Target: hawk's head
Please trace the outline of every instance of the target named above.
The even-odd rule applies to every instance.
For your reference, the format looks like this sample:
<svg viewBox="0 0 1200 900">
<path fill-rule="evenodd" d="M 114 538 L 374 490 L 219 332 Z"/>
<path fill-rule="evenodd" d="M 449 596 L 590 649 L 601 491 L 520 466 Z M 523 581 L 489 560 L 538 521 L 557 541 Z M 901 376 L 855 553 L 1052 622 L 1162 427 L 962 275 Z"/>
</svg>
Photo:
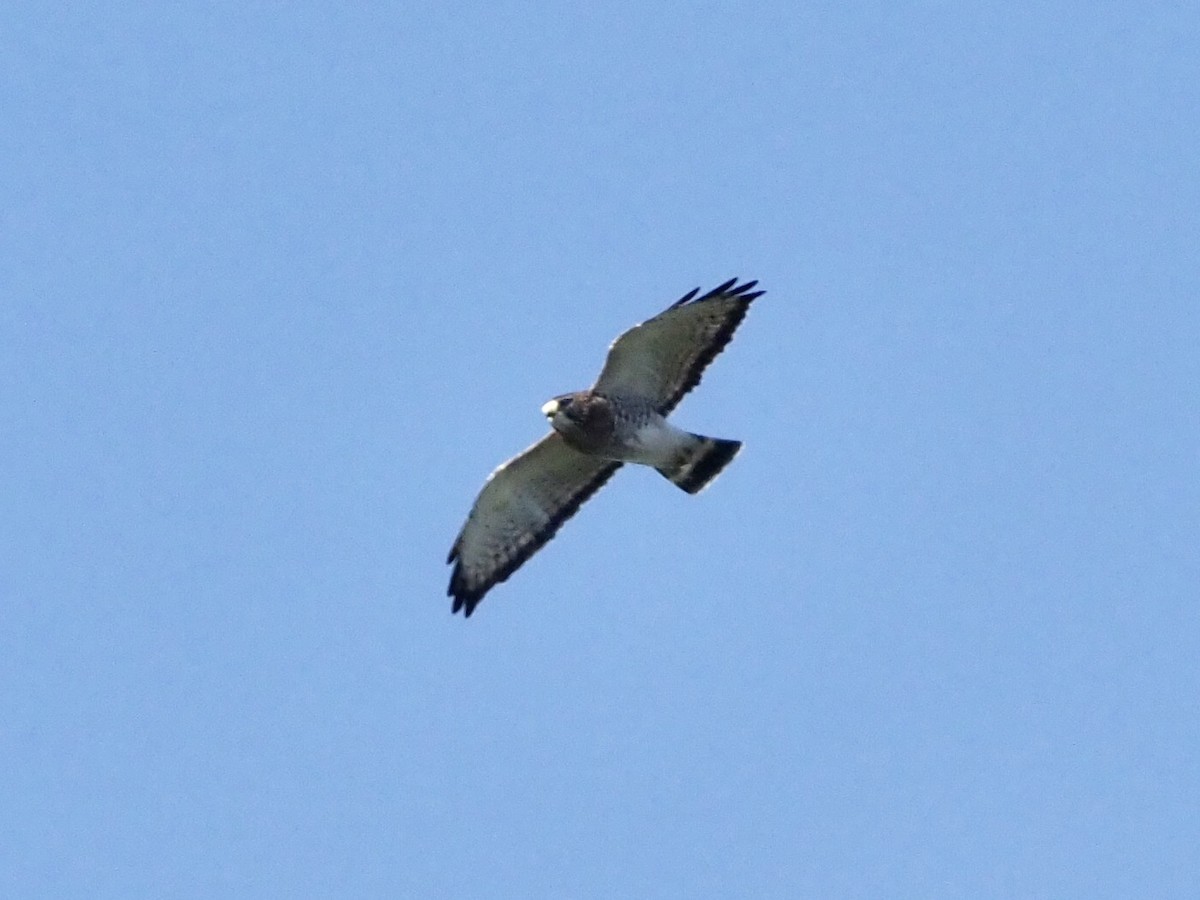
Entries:
<svg viewBox="0 0 1200 900">
<path fill-rule="evenodd" d="M 542 412 L 548 419 L 552 428 L 561 434 L 573 447 L 591 453 L 611 439 L 614 421 L 611 406 L 608 400 L 590 391 L 583 391 L 556 397 L 543 405 Z"/>
<path fill-rule="evenodd" d="M 560 422 L 564 418 L 573 420 L 577 418 L 580 411 L 580 406 L 577 402 L 576 394 L 566 394 L 549 400 L 540 408 L 552 425 L 558 417 Z"/>
</svg>

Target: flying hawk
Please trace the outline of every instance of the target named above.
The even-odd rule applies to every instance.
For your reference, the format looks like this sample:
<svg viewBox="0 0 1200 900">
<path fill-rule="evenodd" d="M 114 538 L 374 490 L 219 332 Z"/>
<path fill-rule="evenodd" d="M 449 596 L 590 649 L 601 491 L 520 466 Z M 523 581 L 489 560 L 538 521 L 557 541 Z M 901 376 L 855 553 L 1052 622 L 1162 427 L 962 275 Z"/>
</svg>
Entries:
<svg viewBox="0 0 1200 900">
<path fill-rule="evenodd" d="M 753 290 L 756 280 L 739 285 L 732 279 L 700 297 L 697 287 L 657 316 L 623 333 L 610 347 L 602 372 L 592 389 L 558 396 L 541 407 L 553 430 L 550 434 L 497 468 L 487 480 L 450 551 L 447 563 L 455 563 L 447 594 L 453 597 L 452 611 L 469 617 L 487 592 L 508 577 L 556 534 L 560 526 L 626 462 L 651 466 L 688 493 L 698 493 L 714 479 L 741 449 L 741 442 L 696 435 L 675 427 L 665 419 L 685 394 L 699 383 L 705 367 L 725 348 L 753 301 L 765 292 Z"/>
</svg>

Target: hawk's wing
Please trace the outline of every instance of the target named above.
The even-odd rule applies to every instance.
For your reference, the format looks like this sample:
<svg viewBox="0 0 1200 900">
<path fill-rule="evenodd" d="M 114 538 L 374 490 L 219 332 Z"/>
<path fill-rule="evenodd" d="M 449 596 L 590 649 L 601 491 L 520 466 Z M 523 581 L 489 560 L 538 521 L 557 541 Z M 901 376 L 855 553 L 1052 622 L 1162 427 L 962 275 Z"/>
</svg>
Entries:
<svg viewBox="0 0 1200 900">
<path fill-rule="evenodd" d="M 469 616 L 488 590 L 508 577 L 556 534 L 559 528 L 622 464 L 583 454 L 569 447 L 558 433 L 553 432 L 502 465 L 489 476 L 446 560 L 455 563 L 447 593 L 454 598 L 452 611 Z"/>
<path fill-rule="evenodd" d="M 593 389 L 603 394 L 648 398 L 662 416 L 668 414 L 686 393 L 698 384 L 705 368 L 729 342 L 752 302 L 764 292 L 753 290 L 756 280 L 737 286 L 737 279 L 732 279 L 699 298 L 699 288 L 686 295 L 661 314 L 626 331 L 611 346 L 603 369 Z"/>
</svg>

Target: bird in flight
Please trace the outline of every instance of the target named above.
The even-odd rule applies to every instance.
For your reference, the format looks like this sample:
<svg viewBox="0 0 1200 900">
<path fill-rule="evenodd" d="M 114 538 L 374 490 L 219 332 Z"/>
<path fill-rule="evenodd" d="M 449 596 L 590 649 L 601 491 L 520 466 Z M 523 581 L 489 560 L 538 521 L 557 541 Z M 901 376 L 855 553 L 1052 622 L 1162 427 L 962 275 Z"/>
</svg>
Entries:
<svg viewBox="0 0 1200 900">
<path fill-rule="evenodd" d="M 447 594 L 453 598 L 452 612 L 469 617 L 488 591 L 505 580 L 555 535 L 563 523 L 626 462 L 651 466 L 687 493 L 699 493 L 725 468 L 741 448 L 742 442 L 702 436 L 674 427 L 666 418 L 685 394 L 699 383 L 704 369 L 727 345 L 754 300 L 763 294 L 754 281 L 739 284 L 734 278 L 703 295 L 695 288 L 658 315 L 626 331 L 612 343 L 598 380 L 591 389 L 558 396 L 541 407 L 553 431 L 490 473 L 450 551 L 447 562 L 454 564 Z"/>
</svg>

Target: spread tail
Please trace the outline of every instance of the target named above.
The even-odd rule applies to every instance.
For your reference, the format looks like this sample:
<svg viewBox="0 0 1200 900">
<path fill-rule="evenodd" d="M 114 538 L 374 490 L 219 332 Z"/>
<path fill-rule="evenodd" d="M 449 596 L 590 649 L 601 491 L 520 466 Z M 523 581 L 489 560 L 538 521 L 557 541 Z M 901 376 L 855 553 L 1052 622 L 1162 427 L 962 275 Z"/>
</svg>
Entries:
<svg viewBox="0 0 1200 900">
<path fill-rule="evenodd" d="M 742 447 L 742 441 L 719 439 L 695 435 L 690 435 L 693 439 L 674 464 L 669 467 L 662 467 L 657 470 L 679 487 L 690 494 L 698 493 L 714 480 L 717 476 L 734 458 Z"/>
</svg>

